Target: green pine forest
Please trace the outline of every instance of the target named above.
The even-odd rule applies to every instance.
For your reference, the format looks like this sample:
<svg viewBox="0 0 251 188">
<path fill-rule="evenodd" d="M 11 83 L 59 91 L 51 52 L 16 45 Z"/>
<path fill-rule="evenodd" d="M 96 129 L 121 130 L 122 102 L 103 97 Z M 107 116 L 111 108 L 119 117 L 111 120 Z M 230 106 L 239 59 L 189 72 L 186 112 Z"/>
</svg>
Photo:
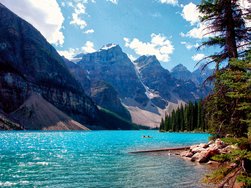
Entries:
<svg viewBox="0 0 251 188">
<path fill-rule="evenodd" d="M 165 119 L 162 119 L 160 126 L 160 131 L 191 131 L 195 130 L 206 131 L 212 135 L 212 139 L 220 138 L 226 143 L 236 147 L 230 153 L 220 154 L 213 157 L 212 160 L 218 161 L 220 164 L 219 168 L 205 178 L 208 183 L 215 183 L 220 185 L 216 187 L 234 187 L 236 183 L 240 183 L 238 187 L 251 187 L 251 91 L 251 8 L 243 5 L 249 1 L 241 0 L 202 0 L 197 7 L 200 13 L 200 22 L 206 26 L 206 33 L 198 50 L 203 49 L 210 49 L 215 52 L 197 63 L 206 67 L 210 65 L 214 67 L 214 73 L 204 82 L 210 82 L 214 84 L 213 91 L 204 99 L 194 104 L 190 102 L 186 106 L 182 106 L 175 110 L 170 114 L 166 115 Z"/>
<path fill-rule="evenodd" d="M 176 109 L 172 111 L 170 115 L 166 115 L 164 119 L 161 120 L 160 129 L 161 132 L 165 132 L 167 131 L 171 132 L 196 131 L 205 132 L 207 129 L 205 124 L 204 113 L 202 102 L 201 99 L 199 102 L 195 102 L 195 103 L 190 102 L 186 105 L 184 106 L 182 105 Z"/>
<path fill-rule="evenodd" d="M 204 81 L 214 85 L 213 91 L 204 99 L 194 103 L 190 102 L 184 106 L 180 106 L 178 109 L 174 110 L 161 121 L 160 127 L 160 131 L 207 131 L 217 137 L 222 137 L 229 135 L 237 138 L 250 136 L 251 118 L 251 30 L 250 24 L 251 20 L 251 8 L 245 9 L 242 4 L 242 0 L 201 0 L 201 2 L 197 7 L 201 14 L 200 19 L 201 23 L 207 25 L 205 37 L 201 40 L 201 44 L 197 49 L 213 49 L 215 52 L 201 60 L 197 65 L 200 65 L 204 68 L 210 65 L 214 67 L 214 73 Z"/>
</svg>

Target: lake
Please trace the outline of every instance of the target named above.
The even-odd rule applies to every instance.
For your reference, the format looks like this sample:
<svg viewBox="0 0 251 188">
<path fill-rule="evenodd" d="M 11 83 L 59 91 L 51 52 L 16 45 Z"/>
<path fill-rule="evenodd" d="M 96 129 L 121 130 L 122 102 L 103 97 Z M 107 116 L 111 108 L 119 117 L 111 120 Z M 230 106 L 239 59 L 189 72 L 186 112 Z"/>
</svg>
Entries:
<svg viewBox="0 0 251 188">
<path fill-rule="evenodd" d="M 208 141 L 208 134 L 198 133 L 160 133 L 157 131 L 84 131 L 59 132 L 31 131 L 19 132 L 12 131 L 8 132 L 0 132 L 0 187 L 8 186 L 15 187 L 86 187 L 147 187 L 151 188 L 156 187 L 172 188 L 183 187 L 203 187 L 199 182 L 201 178 L 208 170 L 206 166 L 196 164 L 176 156 L 163 155 L 159 153 L 137 154 L 129 154 L 130 151 L 168 147 L 185 146 Z M 148 135 L 153 138 L 143 138 L 143 135 Z"/>
</svg>

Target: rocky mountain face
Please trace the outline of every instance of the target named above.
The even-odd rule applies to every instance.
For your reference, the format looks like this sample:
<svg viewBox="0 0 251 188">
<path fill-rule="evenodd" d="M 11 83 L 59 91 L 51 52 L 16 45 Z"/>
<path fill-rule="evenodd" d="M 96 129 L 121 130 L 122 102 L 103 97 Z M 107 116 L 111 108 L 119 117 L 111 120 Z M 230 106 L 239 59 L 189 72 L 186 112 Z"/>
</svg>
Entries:
<svg viewBox="0 0 251 188">
<path fill-rule="evenodd" d="M 90 87 L 90 95 L 97 104 L 100 104 L 106 101 L 108 106 L 111 101 L 114 101 L 117 107 L 119 103 L 115 102 L 120 100 L 130 113 L 133 122 L 153 127 L 158 126 L 160 120 L 163 115 L 179 105 L 186 102 L 197 100 L 204 97 L 206 93 L 199 88 L 191 79 L 185 79 L 192 75 L 185 67 L 179 66 L 171 73 L 162 67 L 160 63 L 155 56 L 142 56 L 133 62 L 131 61 L 118 45 L 110 44 L 103 47 L 98 51 L 90 54 L 80 54 L 75 57 L 75 59 L 83 58 L 81 60 L 77 61 L 75 66 L 79 66 L 86 71 L 86 76 L 92 83 L 96 83 L 98 85 Z M 117 92 L 119 99 L 115 98 L 111 99 Z M 118 113 L 113 109 L 105 107 L 116 113 Z M 172 75 L 174 71 L 177 75 Z M 109 84 L 109 90 L 107 87 Z"/>
<path fill-rule="evenodd" d="M 199 67 L 199 68 L 192 72 L 192 81 L 200 86 L 203 86 L 205 81 L 208 77 L 212 75 L 214 70 L 212 69 L 208 69 L 210 68 L 206 67 L 203 69 L 202 69 L 203 67 Z M 206 83 L 206 87 L 207 86 L 209 90 L 211 90 L 213 86 L 213 83 Z"/>
<path fill-rule="evenodd" d="M 24 127 L 23 127 L 19 124 L 15 122 L 6 116 L 9 116 L 6 114 L 0 109 L 0 130 L 24 130 Z"/>
<path fill-rule="evenodd" d="M 21 125 L 27 130 L 89 130 L 88 128 L 77 122 L 64 113 L 48 102 L 41 96 L 38 94 L 32 94 L 20 107 L 9 115 L 9 117 L 10 117 Z"/>
<path fill-rule="evenodd" d="M 98 114 L 98 110 L 90 98 L 85 95 L 81 86 L 69 72 L 62 58 L 56 51 L 36 29 L 31 25 L 17 16 L 0 3 L 0 88 L 0 107 L 6 114 L 14 111 L 23 104 L 26 99 L 33 93 L 38 93 L 47 101 L 75 119 L 83 123 L 91 123 L 96 121 Z"/>
<path fill-rule="evenodd" d="M 171 71 L 171 73 L 172 77 L 173 77 L 179 80 L 185 80 L 183 81 L 191 80 L 192 78 L 192 74 L 184 65 L 180 64 L 178 64 L 178 65 L 174 67 Z"/>
<path fill-rule="evenodd" d="M 148 99 L 145 93 L 145 89 L 141 83 L 134 69 L 134 66 L 126 54 L 122 52 L 122 49 L 117 45 L 110 44 L 110 45 L 105 46 L 98 51 L 93 53 L 87 54 L 82 56 L 82 60 L 77 63 L 79 65 L 88 72 L 89 79 L 94 81 L 96 80 L 100 81 L 101 80 L 111 85 L 117 92 L 122 102 L 127 103 L 128 98 L 132 99 L 142 106 L 146 106 Z"/>
<path fill-rule="evenodd" d="M 190 101 L 194 101 L 200 98 L 200 93 L 197 89 L 195 84 L 191 81 L 187 81 L 179 80 L 171 76 L 170 72 L 162 67 L 159 62 L 155 56 L 143 56 L 139 58 L 134 62 L 140 78 L 143 84 L 147 87 L 147 91 L 148 95 L 152 100 L 155 105 L 163 109 L 167 105 L 168 101 L 176 103 L 180 100 L 187 102 Z"/>
<path fill-rule="evenodd" d="M 190 80 L 185 78 L 191 76 L 183 66 L 175 68 L 171 73 L 162 67 L 155 56 L 142 56 L 133 63 L 118 45 L 110 44 L 103 47 L 98 51 L 90 54 L 79 54 L 75 59 L 76 64 L 69 61 L 61 57 L 56 51 L 34 27 L 14 14 L 0 3 L 0 110 L 0 115 L 5 118 L 0 118 L 0 129 L 15 127 L 30 129 L 77 129 L 81 127 L 81 124 L 87 125 L 91 128 L 106 129 L 129 129 L 137 127 L 126 120 L 139 124 L 154 127 L 159 125 L 160 120 L 163 115 L 182 103 L 199 99 L 206 94 L 198 88 L 198 84 L 202 79 L 197 71 L 193 72 Z M 43 124 L 43 116 L 49 117 L 49 113 L 54 117 Z M 41 121 L 41 125 L 36 125 L 35 121 Z M 31 97 L 35 94 L 41 97 Z M 79 125 L 75 120 L 81 123 Z"/>
<path fill-rule="evenodd" d="M 186 67 L 181 64 L 180 64 L 176 66 L 171 70 L 171 76 L 177 79 L 185 81 L 191 80 L 193 82 L 199 87 L 201 87 L 206 79 L 211 75 L 212 75 L 213 71 L 213 70 L 206 67 L 206 68 L 202 70 L 202 67 L 200 67 L 192 72 L 189 71 Z M 207 86 L 209 86 L 208 84 Z"/>
<path fill-rule="evenodd" d="M 86 95 L 90 96 L 91 92 L 91 80 L 90 80 L 86 71 L 87 70 L 85 70 L 78 65 L 74 63 L 71 61 L 70 61 L 64 57 L 62 57 L 65 63 L 65 64 L 73 77 L 79 82 L 84 90 Z"/>
<path fill-rule="evenodd" d="M 66 64 L 71 73 L 79 82 L 82 86 L 83 87 L 85 92 L 97 105 L 110 111 L 115 113 L 125 119 L 131 121 L 131 118 L 130 114 L 127 109 L 123 106 L 116 90 L 109 84 L 104 81 L 98 80 L 92 79 L 94 80 L 90 80 L 87 72 L 81 66 L 74 63 L 64 58 Z"/>
<path fill-rule="evenodd" d="M 107 109 L 117 114 L 121 117 L 127 120 L 131 121 L 131 117 L 129 111 L 123 106 L 116 90 L 109 84 L 103 81 L 93 81 L 91 84 L 91 89 L 90 96 L 96 104 L 97 104 L 103 108 Z"/>
</svg>

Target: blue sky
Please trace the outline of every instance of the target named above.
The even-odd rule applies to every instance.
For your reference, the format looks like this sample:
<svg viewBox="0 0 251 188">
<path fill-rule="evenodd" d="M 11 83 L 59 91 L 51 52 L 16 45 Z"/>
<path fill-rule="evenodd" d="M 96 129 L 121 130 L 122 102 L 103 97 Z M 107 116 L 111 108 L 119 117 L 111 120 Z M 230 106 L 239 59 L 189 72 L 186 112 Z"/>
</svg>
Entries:
<svg viewBox="0 0 251 188">
<path fill-rule="evenodd" d="M 203 35 L 205 26 L 198 21 L 199 13 L 195 6 L 201 0 L 0 0 L 1 2 L 17 14 L 35 26 L 57 50 L 61 54 L 69 58 L 79 53 L 89 53 L 99 49 L 104 45 L 110 43 L 119 44 L 125 53 L 129 55 L 131 59 L 137 58 L 141 55 L 156 55 L 164 68 L 170 69 L 180 63 L 185 65 L 189 70 L 193 70 L 197 61 L 209 53 L 206 49 L 198 51 L 195 48 L 206 38 Z"/>
<path fill-rule="evenodd" d="M 133 39 L 137 39 L 142 43 L 150 43 L 152 38 L 153 34 L 166 38 L 174 48 L 167 54 L 157 56 L 163 66 L 164 67 L 170 69 L 176 65 L 181 63 L 188 67 L 192 71 L 197 60 L 195 61 L 191 58 L 198 54 L 203 54 L 206 52 L 198 52 L 195 48 L 187 49 L 184 42 L 194 45 L 201 43 L 201 39 L 199 39 L 188 37 L 182 37 L 181 32 L 186 33 L 194 27 L 188 21 L 183 18 L 182 13 L 184 6 L 190 3 L 192 1 L 181 1 L 176 4 L 168 3 L 162 3 L 157 0 L 120 0 L 115 3 L 104 0 L 96 0 L 96 3 L 89 2 L 84 4 L 85 8 L 85 13 L 80 16 L 85 21 L 87 25 L 81 29 L 80 25 L 75 24 L 70 24 L 72 19 L 72 12 L 75 7 L 69 6 L 66 1 L 58 1 L 61 6 L 63 15 L 67 15 L 64 22 L 65 29 L 63 30 L 65 38 L 63 47 L 56 47 L 59 51 L 69 50 L 69 47 L 74 49 L 79 48 L 85 45 L 86 41 L 90 41 L 94 44 L 93 48 L 97 50 L 106 44 L 111 43 L 119 44 L 126 53 L 133 57 L 132 59 L 136 58 L 144 54 L 144 50 L 142 48 L 142 52 L 134 53 L 138 48 L 126 45 L 125 38 L 129 39 L 131 43 Z M 89 31 L 93 31 L 95 32 L 86 34 L 83 32 Z M 193 3 L 198 3 L 198 1 L 193 1 Z M 166 46 L 170 48 L 170 44 Z M 151 55 L 151 51 L 150 53 L 145 55 Z M 186 4 L 180 5 L 183 3 L 188 3 Z"/>
</svg>

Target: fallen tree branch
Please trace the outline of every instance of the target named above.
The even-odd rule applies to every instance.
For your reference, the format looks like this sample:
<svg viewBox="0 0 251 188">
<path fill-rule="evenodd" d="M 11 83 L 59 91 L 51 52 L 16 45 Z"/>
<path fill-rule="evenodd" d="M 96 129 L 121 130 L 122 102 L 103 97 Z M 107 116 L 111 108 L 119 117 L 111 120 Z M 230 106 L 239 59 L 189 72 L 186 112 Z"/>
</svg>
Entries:
<svg viewBox="0 0 251 188">
<path fill-rule="evenodd" d="M 229 182 L 232 178 L 235 178 L 236 180 L 236 177 L 240 171 L 241 171 L 242 167 L 241 167 L 237 168 L 237 169 L 233 174 L 228 176 L 218 187 L 219 188 L 224 188 L 224 185 Z M 234 181 L 232 186 L 228 186 L 231 188 L 232 187 L 233 188 L 234 182 L 236 181 Z"/>
</svg>

